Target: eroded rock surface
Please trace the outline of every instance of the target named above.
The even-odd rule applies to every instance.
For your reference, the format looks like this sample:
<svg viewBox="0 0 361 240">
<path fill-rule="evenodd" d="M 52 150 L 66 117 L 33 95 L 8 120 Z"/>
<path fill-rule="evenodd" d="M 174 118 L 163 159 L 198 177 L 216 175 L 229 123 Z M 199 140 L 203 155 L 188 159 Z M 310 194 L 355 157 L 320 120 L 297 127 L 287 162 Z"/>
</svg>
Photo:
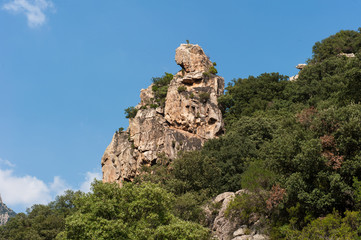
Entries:
<svg viewBox="0 0 361 240">
<path fill-rule="evenodd" d="M 16 213 L 11 209 L 6 206 L 6 204 L 4 204 L 2 200 L 1 195 L 0 196 L 0 226 L 3 225 L 4 225 L 8 222 L 9 218 L 10 218 L 16 215 Z"/>
<path fill-rule="evenodd" d="M 246 190 L 240 190 L 236 192 L 225 192 L 215 197 L 212 202 L 205 207 L 204 211 L 208 220 L 208 225 L 212 231 L 212 234 L 215 239 L 224 240 L 263 240 L 267 240 L 269 239 L 268 235 L 262 234 L 262 229 L 260 226 L 260 222 L 258 219 L 250 224 L 246 225 L 238 219 L 232 219 L 226 216 L 226 211 L 228 206 L 237 195 L 246 194 L 251 194 Z"/>
<path fill-rule="evenodd" d="M 104 182 L 118 182 L 121 186 L 124 181 L 132 181 L 138 175 L 142 165 L 151 165 L 156 163 L 159 154 L 163 153 L 169 158 L 174 159 L 180 150 L 186 151 L 199 149 L 207 139 L 213 138 L 223 133 L 223 121 L 221 112 L 219 108 L 217 98 L 224 92 L 224 79 L 210 72 L 210 69 L 213 65 L 200 46 L 189 44 L 182 44 L 176 49 L 175 62 L 183 68 L 174 76 L 169 85 L 165 105 L 154 108 L 154 95 L 151 84 L 147 89 L 142 89 L 140 95 L 141 101 L 136 107 L 138 111 L 135 117 L 129 120 L 129 126 L 127 130 L 114 135 L 101 160 Z"/>
</svg>

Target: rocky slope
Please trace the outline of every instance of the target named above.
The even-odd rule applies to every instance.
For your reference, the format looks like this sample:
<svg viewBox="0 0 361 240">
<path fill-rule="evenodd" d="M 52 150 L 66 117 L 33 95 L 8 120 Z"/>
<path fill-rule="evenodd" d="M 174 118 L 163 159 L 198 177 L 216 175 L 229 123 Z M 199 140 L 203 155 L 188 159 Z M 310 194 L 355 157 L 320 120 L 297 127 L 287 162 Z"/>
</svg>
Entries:
<svg viewBox="0 0 361 240">
<path fill-rule="evenodd" d="M 226 210 L 230 202 L 238 195 L 245 194 L 249 194 L 249 192 L 245 190 L 240 190 L 236 192 L 226 192 L 222 193 L 215 197 L 211 203 L 206 206 L 204 210 L 206 217 L 208 220 L 208 227 L 212 230 L 212 234 L 216 239 L 223 240 L 268 240 L 269 238 L 267 235 L 263 234 L 262 224 L 258 217 L 254 217 L 252 221 L 246 224 L 238 219 L 232 219 L 226 216 Z"/>
<path fill-rule="evenodd" d="M 6 206 L 7 205 L 3 203 L 1 196 L 0 197 L 0 226 L 6 224 L 10 217 L 12 217 L 16 215 L 16 213 L 11 209 Z"/>
<path fill-rule="evenodd" d="M 169 85 L 164 106 L 155 107 L 154 94 L 151 84 L 147 89 L 142 89 L 140 95 L 141 101 L 136 107 L 137 115 L 129 120 L 129 126 L 127 130 L 115 133 L 101 160 L 102 169 L 104 182 L 117 182 L 121 186 L 124 181 L 132 181 L 139 172 L 142 165 L 150 165 L 156 163 L 159 154 L 163 154 L 172 159 L 176 157 L 178 152 L 199 149 L 207 139 L 213 138 L 223 133 L 223 121 L 221 112 L 219 108 L 217 98 L 224 92 L 224 79 L 216 74 L 215 68 L 200 46 L 191 44 L 182 44 L 176 49 L 175 62 L 183 68 L 174 76 Z"/>
</svg>

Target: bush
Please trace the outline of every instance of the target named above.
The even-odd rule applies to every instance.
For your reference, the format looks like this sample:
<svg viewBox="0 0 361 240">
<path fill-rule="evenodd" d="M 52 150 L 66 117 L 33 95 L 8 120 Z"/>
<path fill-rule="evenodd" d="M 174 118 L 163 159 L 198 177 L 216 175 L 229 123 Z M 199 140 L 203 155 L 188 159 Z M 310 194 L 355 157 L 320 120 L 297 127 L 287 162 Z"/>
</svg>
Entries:
<svg viewBox="0 0 361 240">
<path fill-rule="evenodd" d="M 137 184 L 127 183 L 121 188 L 115 183 L 111 184 L 97 181 L 92 184 L 93 192 L 82 196 L 76 199 L 75 204 L 78 210 L 72 215 L 66 218 L 66 225 L 65 229 L 58 237 L 58 239 L 176 239 L 204 239 L 208 239 L 210 231 L 195 223 L 183 221 L 177 218 L 171 213 L 172 203 L 174 199 L 173 195 L 168 192 L 157 185 L 149 183 Z"/>
<path fill-rule="evenodd" d="M 311 63 L 320 62 L 324 60 L 329 57 L 334 56 L 340 53 L 356 53 L 360 51 L 361 47 L 361 32 L 359 32 L 348 30 L 341 30 L 341 31 L 325 39 L 320 42 L 316 42 L 313 48 L 313 57 L 310 61 Z"/>
<path fill-rule="evenodd" d="M 125 109 L 126 118 L 134 118 L 136 115 L 138 111 L 139 110 L 134 107 L 127 107 L 129 108 Z"/>
<path fill-rule="evenodd" d="M 218 72 L 216 68 L 214 66 L 216 65 L 212 66 L 211 66 L 208 71 L 209 73 L 213 74 L 217 74 Z"/>
<path fill-rule="evenodd" d="M 300 231 L 293 229 L 289 226 L 285 226 L 281 228 L 281 231 L 284 235 L 285 239 L 308 239 L 312 240 L 325 239 L 346 239 L 344 240 L 358 239 L 357 229 L 360 225 L 360 216 L 359 212 L 346 211 L 344 219 L 336 212 L 329 214 L 325 217 L 319 218 L 313 221 L 308 225 Z"/>
<path fill-rule="evenodd" d="M 200 102 L 205 103 L 210 99 L 210 94 L 207 92 L 200 92 L 199 94 Z"/>
<path fill-rule="evenodd" d="M 178 90 L 178 94 L 179 93 L 186 91 L 187 89 L 184 85 L 180 85 L 182 86 L 179 86 L 177 90 Z"/>
<path fill-rule="evenodd" d="M 164 73 L 166 74 L 161 77 L 158 77 L 152 78 L 153 83 L 152 90 L 154 94 L 154 100 L 159 106 L 164 107 L 164 106 L 166 99 L 168 88 L 170 83 L 173 78 L 173 75 L 169 73 Z"/>
</svg>

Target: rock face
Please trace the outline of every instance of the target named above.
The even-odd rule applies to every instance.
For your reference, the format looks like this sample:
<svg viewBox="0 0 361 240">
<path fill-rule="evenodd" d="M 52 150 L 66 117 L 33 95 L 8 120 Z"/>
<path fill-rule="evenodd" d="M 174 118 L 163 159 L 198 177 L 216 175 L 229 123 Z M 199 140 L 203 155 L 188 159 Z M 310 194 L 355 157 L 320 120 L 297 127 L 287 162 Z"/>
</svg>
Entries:
<svg viewBox="0 0 361 240">
<path fill-rule="evenodd" d="M 207 218 L 210 220 L 208 224 L 212 231 L 213 236 L 217 239 L 222 240 L 261 240 L 267 240 L 270 238 L 266 235 L 262 234 L 262 230 L 259 225 L 259 221 L 257 221 L 248 226 L 236 219 L 230 219 L 226 217 L 226 210 L 229 204 L 237 195 L 244 194 L 249 194 L 249 192 L 245 190 L 240 190 L 236 192 L 226 192 L 219 195 L 214 198 L 211 204 L 207 205 L 204 210 Z"/>
<path fill-rule="evenodd" d="M 223 133 L 223 121 L 221 112 L 219 108 L 217 98 L 224 92 L 224 79 L 210 72 L 213 65 L 200 46 L 189 44 L 182 44 L 177 48 L 175 59 L 177 64 L 183 68 L 177 73 L 170 82 L 164 106 L 155 107 L 154 95 L 151 84 L 147 89 L 142 89 L 140 95 L 141 101 L 136 107 L 137 115 L 129 120 L 129 128 L 125 131 L 119 132 L 114 135 L 101 160 L 104 182 L 118 182 L 121 186 L 124 181 L 131 181 L 139 174 L 140 168 L 144 165 L 153 165 L 157 160 L 160 153 L 173 160 L 180 150 L 186 151 L 199 149 L 207 139 L 213 138 Z"/>
<path fill-rule="evenodd" d="M 306 64 L 299 64 L 295 67 L 301 71 L 303 69 L 308 65 Z M 295 81 L 299 78 L 299 74 L 298 74 L 294 76 L 291 76 L 289 79 L 289 81 Z"/>
<path fill-rule="evenodd" d="M 2 201 L 1 195 L 0 198 L 0 226 L 6 224 L 10 217 L 12 217 L 16 215 L 16 213 L 11 209 L 6 206 Z"/>
</svg>

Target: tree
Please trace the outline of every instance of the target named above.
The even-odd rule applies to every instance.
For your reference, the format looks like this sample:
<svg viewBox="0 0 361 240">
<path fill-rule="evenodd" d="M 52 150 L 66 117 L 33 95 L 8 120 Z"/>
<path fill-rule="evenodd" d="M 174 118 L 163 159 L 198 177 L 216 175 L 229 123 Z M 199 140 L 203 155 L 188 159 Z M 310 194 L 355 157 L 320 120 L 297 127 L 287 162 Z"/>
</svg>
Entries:
<svg viewBox="0 0 361 240">
<path fill-rule="evenodd" d="M 201 237 L 198 239 L 207 239 L 209 235 L 208 231 L 199 225 L 194 223 L 187 223 L 175 217 L 171 212 L 172 202 L 175 197 L 157 185 L 149 183 L 137 184 L 129 183 L 120 188 L 117 184 L 103 183 L 97 181 L 92 184 L 92 192 L 79 197 L 75 202 L 77 210 L 74 214 L 67 217 L 65 231 L 59 234 L 57 239 L 95 239 L 100 240 L 123 239 L 164 239 L 171 234 L 171 230 L 176 228 L 181 233 L 178 237 L 173 235 L 171 239 L 191 239 L 192 234 Z M 190 229 L 196 231 L 194 233 Z"/>
</svg>

